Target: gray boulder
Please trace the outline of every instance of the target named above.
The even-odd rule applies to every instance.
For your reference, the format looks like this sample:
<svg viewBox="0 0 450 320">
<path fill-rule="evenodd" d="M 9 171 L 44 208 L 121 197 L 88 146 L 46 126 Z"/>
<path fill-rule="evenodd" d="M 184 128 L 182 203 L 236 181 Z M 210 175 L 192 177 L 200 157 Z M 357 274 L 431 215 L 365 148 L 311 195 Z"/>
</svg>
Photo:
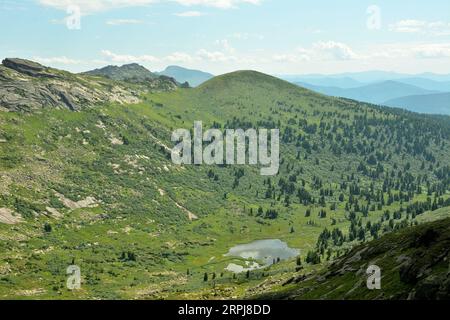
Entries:
<svg viewBox="0 0 450 320">
<path fill-rule="evenodd" d="M 56 75 L 46 72 L 47 68 L 36 62 L 24 59 L 14 58 L 7 58 L 2 61 L 2 64 L 6 67 L 12 69 L 20 73 L 26 74 L 26 75 L 34 77 L 48 77 L 52 78 L 57 76 Z"/>
</svg>

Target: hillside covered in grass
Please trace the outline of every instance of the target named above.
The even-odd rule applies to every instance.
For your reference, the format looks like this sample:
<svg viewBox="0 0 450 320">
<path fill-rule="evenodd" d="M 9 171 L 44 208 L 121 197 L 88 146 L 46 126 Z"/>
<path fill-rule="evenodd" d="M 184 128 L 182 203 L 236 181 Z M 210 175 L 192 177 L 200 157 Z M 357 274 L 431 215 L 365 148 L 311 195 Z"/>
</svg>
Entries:
<svg viewBox="0 0 450 320">
<path fill-rule="evenodd" d="M 253 71 L 241 71 L 213 78 L 196 88 L 181 88 L 160 79 L 142 83 L 113 80 L 99 76 L 75 75 L 64 72 L 56 80 L 28 74 L 1 66 L 0 90 L 30 98 L 29 86 L 43 92 L 55 86 L 73 88 L 81 84 L 110 96 L 112 85 L 133 93 L 133 101 L 109 99 L 100 101 L 73 100 L 76 108 L 64 108 L 64 98 L 51 104 L 39 94 L 33 99 L 34 107 L 13 108 L 11 100 L 0 104 L 0 243 L 0 298 L 98 298 L 102 299 L 237 298 L 248 296 L 255 286 L 290 275 L 302 265 L 303 270 L 316 270 L 347 253 L 354 246 L 380 237 L 384 234 L 417 225 L 420 215 L 450 206 L 450 121 L 444 117 L 430 117 L 317 94 L 284 81 Z M 176 128 L 192 129 L 194 121 L 200 121 L 209 128 L 280 128 L 281 164 L 278 176 L 263 177 L 256 166 L 176 166 L 170 161 L 171 133 Z M 240 274 L 234 274 L 225 268 L 231 263 L 247 266 L 244 258 L 225 256 L 231 246 L 261 239 L 280 239 L 300 252 L 299 257 Z M 66 267 L 74 263 L 81 267 L 82 289 L 73 292 L 66 288 Z"/>
<path fill-rule="evenodd" d="M 311 273 L 301 273 L 285 281 L 278 289 L 259 297 L 269 299 L 345 299 L 438 300 L 450 300 L 450 266 L 449 261 L 450 229 L 450 218 L 431 222 L 385 235 L 379 239 L 357 246 L 347 254 L 328 266 L 322 271 Z M 370 265 L 377 265 L 381 270 L 381 288 L 377 290 L 368 290 L 365 279 L 366 271 Z M 446 209 L 447 217 L 450 212 Z"/>
</svg>

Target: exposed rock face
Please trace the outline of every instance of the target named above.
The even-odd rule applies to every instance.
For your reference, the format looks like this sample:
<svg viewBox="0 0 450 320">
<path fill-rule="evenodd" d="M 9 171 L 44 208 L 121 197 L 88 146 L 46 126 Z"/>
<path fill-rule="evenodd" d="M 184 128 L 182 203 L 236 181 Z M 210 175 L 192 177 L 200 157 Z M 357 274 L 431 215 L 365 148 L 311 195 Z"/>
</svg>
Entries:
<svg viewBox="0 0 450 320">
<path fill-rule="evenodd" d="M 7 58 L 1 62 L 4 66 L 17 71 L 24 74 L 34 77 L 50 77 L 48 78 L 56 77 L 55 75 L 45 72 L 47 68 L 38 63 L 31 61 L 23 59 L 13 58 Z"/>
<path fill-rule="evenodd" d="M 140 94 L 147 91 L 165 91 L 174 90 L 178 87 L 175 82 L 164 79 L 154 79 L 140 84 L 121 82 L 84 75 L 78 75 L 67 72 L 45 67 L 38 63 L 22 59 L 6 58 L 0 66 L 0 111 L 23 111 L 27 112 L 44 108 L 68 109 L 74 111 L 87 107 L 108 103 L 138 103 Z"/>
<path fill-rule="evenodd" d="M 16 224 L 22 222 L 22 217 L 11 210 L 7 208 L 0 208 L 0 223 L 7 224 Z"/>
</svg>

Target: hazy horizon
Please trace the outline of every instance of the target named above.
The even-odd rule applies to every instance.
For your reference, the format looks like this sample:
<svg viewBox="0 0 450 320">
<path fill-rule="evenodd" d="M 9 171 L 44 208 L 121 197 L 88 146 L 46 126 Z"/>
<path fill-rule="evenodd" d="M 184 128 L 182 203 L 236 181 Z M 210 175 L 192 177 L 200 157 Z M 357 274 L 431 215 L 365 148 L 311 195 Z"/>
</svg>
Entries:
<svg viewBox="0 0 450 320">
<path fill-rule="evenodd" d="M 150 70 L 162 70 L 170 64 L 217 74 L 222 74 L 237 70 L 257 70 L 263 73 L 281 75 L 334 74 L 375 70 L 414 74 L 429 72 L 440 74 L 450 73 L 450 20 L 447 14 L 450 10 L 450 3 L 436 0 L 425 3 L 421 1 L 364 1 L 346 0 L 345 4 L 286 0 L 282 1 L 262 0 L 175 0 L 171 1 L 159 0 L 120 1 L 100 0 L 93 1 L 77 0 L 4 0 L 0 6 L 0 25 L 3 31 L 0 52 L 2 56 L 27 58 L 53 67 L 75 72 L 85 71 L 108 65 L 119 65 L 133 62 L 140 63 Z"/>
<path fill-rule="evenodd" d="M 283 78 L 294 77 L 337 77 L 335 76 L 350 77 L 354 74 L 379 73 L 394 74 L 400 77 L 405 76 L 411 77 L 418 76 L 434 75 L 439 76 L 450 76 L 450 73 L 429 72 L 413 73 L 401 73 L 390 70 L 381 70 L 369 69 L 364 71 L 352 72 L 324 73 L 286 73 L 280 74 L 274 73 L 269 75 Z M 219 76 L 224 74 L 247 70 L 255 71 L 265 73 L 264 71 L 248 69 L 238 69 L 216 74 L 204 69 L 187 67 L 181 64 L 172 64 L 162 68 L 153 70 L 149 69 L 144 65 L 138 62 L 131 62 L 127 63 L 114 63 L 103 65 L 99 65 L 94 69 L 100 69 L 109 66 L 115 66 L 120 67 L 122 66 L 136 63 L 145 67 L 152 72 L 158 73 L 163 71 L 170 67 L 179 67 L 184 69 L 212 74 L 214 76 Z M 58 67 L 57 64 L 53 64 L 51 63 L 47 64 L 39 61 L 35 61 L 49 67 L 63 70 L 71 72 L 70 69 Z M 17 58 L 21 59 L 24 57 L 16 56 L 5 56 L 0 59 L 1 60 L 9 58 Z M 75 73 L 81 73 L 93 70 L 92 68 L 74 72 Z M 35 60 L 27 58 L 29 60 L 33 61 Z"/>
</svg>

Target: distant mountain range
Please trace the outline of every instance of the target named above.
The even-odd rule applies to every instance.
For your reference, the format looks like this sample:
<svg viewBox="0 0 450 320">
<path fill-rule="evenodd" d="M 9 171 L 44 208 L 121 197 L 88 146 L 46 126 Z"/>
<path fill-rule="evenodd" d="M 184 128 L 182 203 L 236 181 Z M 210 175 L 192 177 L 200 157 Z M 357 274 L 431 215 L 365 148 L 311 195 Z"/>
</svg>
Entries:
<svg viewBox="0 0 450 320">
<path fill-rule="evenodd" d="M 446 94 L 450 89 L 450 75 L 440 75 L 429 73 L 417 75 L 411 75 L 379 71 L 356 73 L 347 73 L 332 75 L 306 75 L 280 76 L 284 79 L 300 86 L 329 96 L 342 97 L 375 104 L 403 108 L 415 112 L 435 114 L 445 114 L 450 115 L 450 94 Z M 121 66 L 110 66 L 86 72 L 83 74 L 106 77 L 113 80 L 141 82 L 141 81 L 158 79 L 160 77 L 170 77 L 180 84 L 188 83 L 192 88 L 198 86 L 214 77 L 211 73 L 186 68 L 178 66 L 170 66 L 160 72 L 152 72 L 138 64 L 134 63 Z"/>
<path fill-rule="evenodd" d="M 443 92 L 450 92 L 450 81 L 437 81 L 424 78 L 416 77 L 412 77 L 414 78 L 406 78 L 398 80 L 400 82 L 407 84 L 413 85 L 424 89 L 431 90 L 435 90 Z"/>
<path fill-rule="evenodd" d="M 395 107 L 399 107 L 416 112 L 435 114 L 446 114 L 450 115 L 450 101 L 448 92 L 450 92 L 450 75 L 441 75 L 430 73 L 425 73 L 417 75 L 411 75 L 379 71 L 370 71 L 372 72 L 351 73 L 347 73 L 332 75 L 320 75 L 314 74 L 310 75 L 286 76 L 282 76 L 282 78 L 305 88 L 330 96 L 343 97 L 360 101 Z"/>
<path fill-rule="evenodd" d="M 332 96 L 343 97 L 376 104 L 384 104 L 386 101 L 406 96 L 430 94 L 439 92 L 424 89 L 412 85 L 390 80 L 366 85 L 359 87 L 351 88 L 328 87 L 311 85 L 307 83 L 296 83 L 299 85 L 308 89 L 324 94 Z"/>
<path fill-rule="evenodd" d="M 189 69 L 178 66 L 169 66 L 164 71 L 156 73 L 159 75 L 162 75 L 174 78 L 181 83 L 188 82 L 191 87 L 196 87 L 210 79 L 215 76 L 211 74 L 203 71 Z"/>
<path fill-rule="evenodd" d="M 169 66 L 164 71 L 158 72 L 152 72 L 144 67 L 136 63 L 119 66 L 115 66 L 111 65 L 90 71 L 85 72 L 82 74 L 106 77 L 113 80 L 126 81 L 132 80 L 137 81 L 151 80 L 163 76 L 175 79 L 178 83 L 182 84 L 187 82 L 192 87 L 196 87 L 215 76 L 206 72 L 184 68 L 179 66 Z"/>
<path fill-rule="evenodd" d="M 382 71 L 368 71 L 366 72 L 347 73 L 331 74 L 328 75 L 322 74 L 288 75 L 281 75 L 280 78 L 292 82 L 305 82 L 312 83 L 311 80 L 314 79 L 317 81 L 327 81 L 330 79 L 348 79 L 365 84 L 390 80 L 401 80 L 405 79 L 418 78 L 441 82 L 450 82 L 450 74 L 420 73 L 422 74 L 407 74 Z M 316 83 L 322 85 L 328 85 L 324 83 Z M 341 87 L 341 84 L 335 84 L 340 87 Z"/>
<path fill-rule="evenodd" d="M 353 88 L 365 85 L 366 83 L 358 81 L 352 78 L 348 77 L 316 77 L 286 76 L 281 78 L 290 82 L 298 84 L 299 83 L 304 83 L 309 85 L 318 86 L 330 87 L 345 88 L 343 89 L 349 88 Z"/>
<path fill-rule="evenodd" d="M 405 108 L 411 111 L 422 113 L 430 113 L 430 109 L 436 114 L 443 114 L 450 115 L 450 93 L 435 93 L 437 94 L 419 95 L 408 96 L 390 100 L 385 103 L 385 105 L 395 107 Z"/>
</svg>

